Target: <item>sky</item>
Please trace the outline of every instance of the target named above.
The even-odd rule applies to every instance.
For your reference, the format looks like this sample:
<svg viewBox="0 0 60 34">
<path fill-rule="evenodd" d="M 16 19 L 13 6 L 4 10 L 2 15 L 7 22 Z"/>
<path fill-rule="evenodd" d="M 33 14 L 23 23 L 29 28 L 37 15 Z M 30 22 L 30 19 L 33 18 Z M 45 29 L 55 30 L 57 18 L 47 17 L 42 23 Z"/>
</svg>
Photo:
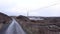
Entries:
<svg viewBox="0 0 60 34">
<path fill-rule="evenodd" d="M 28 12 L 28 16 L 60 16 L 59 13 L 60 15 L 60 0 L 0 0 L 0 12 L 4 13 L 10 16 L 14 16 L 23 15 L 27 16 L 27 12 Z"/>
</svg>

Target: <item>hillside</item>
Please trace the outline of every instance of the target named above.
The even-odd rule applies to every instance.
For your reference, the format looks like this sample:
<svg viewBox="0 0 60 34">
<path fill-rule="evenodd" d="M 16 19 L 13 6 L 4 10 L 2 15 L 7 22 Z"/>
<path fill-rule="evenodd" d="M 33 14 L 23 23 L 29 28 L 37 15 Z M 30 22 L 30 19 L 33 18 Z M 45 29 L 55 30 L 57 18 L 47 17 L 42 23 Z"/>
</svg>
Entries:
<svg viewBox="0 0 60 34">
<path fill-rule="evenodd" d="M 12 20 L 11 17 L 5 14 L 0 12 L 0 32 L 3 28 L 4 29 L 5 26 L 9 24 Z"/>
<path fill-rule="evenodd" d="M 18 16 L 17 18 L 19 19 L 16 20 L 19 22 L 19 24 L 21 24 L 22 27 L 27 32 L 27 34 L 58 34 L 60 32 L 60 17 L 41 17 L 41 19 L 43 19 L 43 20 L 40 20 L 38 19 L 39 20 L 29 19 L 29 18 L 31 18 L 31 17 L 26 17 L 26 16 Z M 40 18 L 40 17 L 32 17 L 32 18 L 36 18 L 37 19 L 37 18 Z M 25 17 L 26 17 L 26 18 Z M 27 18 L 28 18 L 28 19 Z"/>
</svg>

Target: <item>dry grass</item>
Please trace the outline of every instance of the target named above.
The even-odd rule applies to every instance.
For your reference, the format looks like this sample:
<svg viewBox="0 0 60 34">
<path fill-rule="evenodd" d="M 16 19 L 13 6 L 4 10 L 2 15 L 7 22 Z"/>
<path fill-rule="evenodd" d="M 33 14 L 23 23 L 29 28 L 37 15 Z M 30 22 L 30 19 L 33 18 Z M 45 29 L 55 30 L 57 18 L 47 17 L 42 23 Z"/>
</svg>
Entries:
<svg viewBox="0 0 60 34">
<path fill-rule="evenodd" d="M 54 24 L 55 23 L 50 23 L 50 21 L 48 20 L 43 20 L 33 21 L 35 20 L 31 21 L 33 20 L 27 21 L 25 21 L 21 19 L 16 19 L 22 27 L 27 33 L 28 34 L 60 34 L 57 30 L 57 32 L 55 31 L 51 31 L 49 30 L 49 26 L 50 24 Z M 52 29 L 53 29 L 53 28 L 52 27 Z"/>
</svg>

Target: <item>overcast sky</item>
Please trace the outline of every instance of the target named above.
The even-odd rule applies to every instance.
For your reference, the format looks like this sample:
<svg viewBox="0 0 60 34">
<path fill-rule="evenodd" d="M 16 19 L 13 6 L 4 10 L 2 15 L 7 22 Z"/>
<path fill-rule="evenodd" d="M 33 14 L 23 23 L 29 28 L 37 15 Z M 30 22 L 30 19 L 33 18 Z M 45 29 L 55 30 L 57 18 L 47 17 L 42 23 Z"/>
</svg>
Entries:
<svg viewBox="0 0 60 34">
<path fill-rule="evenodd" d="M 12 15 L 25 15 L 26 17 L 27 14 L 27 10 L 29 14 L 29 16 L 60 16 L 60 0 L 0 0 L 0 12 L 4 13 L 11 16 Z"/>
</svg>

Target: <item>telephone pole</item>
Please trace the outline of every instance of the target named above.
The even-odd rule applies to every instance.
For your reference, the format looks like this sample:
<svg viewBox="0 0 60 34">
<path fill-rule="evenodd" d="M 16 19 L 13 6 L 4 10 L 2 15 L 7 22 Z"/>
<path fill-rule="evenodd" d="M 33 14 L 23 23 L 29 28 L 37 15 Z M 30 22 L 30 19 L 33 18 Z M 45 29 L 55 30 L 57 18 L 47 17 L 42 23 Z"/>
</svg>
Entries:
<svg viewBox="0 0 60 34">
<path fill-rule="evenodd" d="M 27 11 L 27 16 L 29 16 L 29 11 Z"/>
<path fill-rule="evenodd" d="M 27 7 L 27 16 L 29 16 L 29 9 Z"/>
</svg>

